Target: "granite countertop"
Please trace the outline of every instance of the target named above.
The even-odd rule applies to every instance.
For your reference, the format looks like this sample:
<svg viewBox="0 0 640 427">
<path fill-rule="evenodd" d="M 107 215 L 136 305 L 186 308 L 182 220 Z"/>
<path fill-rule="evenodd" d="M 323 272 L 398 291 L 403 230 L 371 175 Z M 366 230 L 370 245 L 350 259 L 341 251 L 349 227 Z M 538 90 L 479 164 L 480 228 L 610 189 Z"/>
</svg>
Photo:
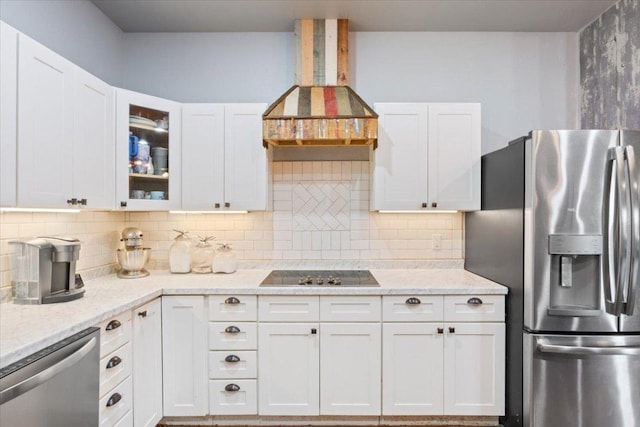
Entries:
<svg viewBox="0 0 640 427">
<path fill-rule="evenodd" d="M 147 278 L 124 280 L 111 275 L 87 281 L 85 286 L 86 292 L 84 298 L 66 303 L 39 305 L 18 305 L 10 303 L 0 304 L 0 367 L 3 367 L 77 332 L 127 310 L 131 309 L 162 295 L 240 294 L 263 295 L 358 295 L 493 294 L 507 294 L 508 288 L 461 269 L 372 269 L 371 272 L 380 283 L 380 287 L 355 288 L 323 287 L 258 287 L 259 283 L 270 273 L 269 269 L 238 270 L 232 274 L 171 274 L 167 271 L 153 271 Z"/>
</svg>

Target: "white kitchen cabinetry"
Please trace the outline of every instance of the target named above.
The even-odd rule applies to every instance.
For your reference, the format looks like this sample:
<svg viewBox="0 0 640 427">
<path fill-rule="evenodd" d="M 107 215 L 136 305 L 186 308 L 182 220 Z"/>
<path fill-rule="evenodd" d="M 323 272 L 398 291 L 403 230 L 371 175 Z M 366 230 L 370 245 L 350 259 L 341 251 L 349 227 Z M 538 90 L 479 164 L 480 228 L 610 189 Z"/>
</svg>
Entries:
<svg viewBox="0 0 640 427">
<path fill-rule="evenodd" d="M 18 31 L 0 20 L 0 206 L 11 207 L 16 205 L 16 182 L 17 174 L 16 163 L 17 141 L 17 96 L 18 46 Z"/>
<path fill-rule="evenodd" d="M 504 296 L 426 296 L 405 297 L 383 296 L 383 415 L 463 415 L 492 416 L 503 415 L 505 400 L 505 349 Z M 422 311 L 422 299 L 425 299 L 430 308 Z M 402 299 L 406 309 L 401 310 Z"/>
<path fill-rule="evenodd" d="M 131 413 L 133 398 L 133 393 L 131 377 L 134 363 L 132 357 L 132 337 L 131 316 L 130 312 L 125 312 L 104 321 L 97 325 L 100 330 L 100 360 L 99 423 L 100 427 L 133 427 L 133 421 Z"/>
<path fill-rule="evenodd" d="M 155 427 L 162 417 L 162 334 L 161 301 L 159 298 L 132 311 L 133 347 L 133 377 L 134 427 Z"/>
<path fill-rule="evenodd" d="M 179 209 L 181 204 L 181 104 L 164 99 L 117 88 L 116 97 L 116 207 L 131 210 L 170 210 Z"/>
<path fill-rule="evenodd" d="M 19 33 L 18 50 L 18 84 L 17 205 L 21 207 L 57 208 L 71 206 L 109 209 L 113 207 L 114 181 L 114 101 L 113 90 L 110 86 L 43 46 Z"/>
<path fill-rule="evenodd" d="M 262 114 L 266 108 L 266 104 L 257 103 L 253 104 L 184 104 L 182 114 L 183 138 L 183 155 L 182 210 L 209 210 L 213 211 L 236 210 L 263 210 L 267 209 L 268 165 L 267 151 L 262 147 Z"/>
<path fill-rule="evenodd" d="M 207 322 L 205 300 L 205 296 L 168 296 L 162 298 L 162 345 L 163 375 L 163 416 L 203 416 L 207 414 L 208 401 L 207 378 Z"/>
<path fill-rule="evenodd" d="M 380 370 L 381 366 L 380 297 L 265 296 L 258 299 L 259 327 L 259 415 L 380 415 Z M 356 323 L 365 319 L 368 323 Z"/>
<path fill-rule="evenodd" d="M 474 103 L 445 103 L 441 104 L 423 103 L 379 103 L 374 106 L 379 115 L 379 147 L 374 152 L 374 163 L 372 205 L 372 210 L 417 210 L 421 209 L 470 210 L 480 210 L 481 106 Z"/>
</svg>

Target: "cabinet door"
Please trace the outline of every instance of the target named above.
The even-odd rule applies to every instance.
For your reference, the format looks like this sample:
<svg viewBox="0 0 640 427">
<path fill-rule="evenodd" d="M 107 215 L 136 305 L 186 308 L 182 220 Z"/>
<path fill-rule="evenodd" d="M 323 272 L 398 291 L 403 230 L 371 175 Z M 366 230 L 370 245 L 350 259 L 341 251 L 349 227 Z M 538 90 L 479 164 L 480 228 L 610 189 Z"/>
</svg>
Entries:
<svg viewBox="0 0 640 427">
<path fill-rule="evenodd" d="M 74 79 L 74 127 L 73 150 L 73 197 L 79 199 L 85 199 L 87 208 L 113 209 L 115 197 L 115 120 L 114 89 L 104 82 L 83 70 L 76 68 Z"/>
<path fill-rule="evenodd" d="M 393 104 L 375 104 L 376 111 L 379 115 L 379 142 L 378 147 L 374 152 L 374 160 L 372 210 L 392 210 L 396 209 L 407 210 L 421 209 L 422 203 L 426 203 L 428 199 L 427 189 L 428 170 L 427 159 L 427 105 L 418 103 L 410 104 L 391 103 Z"/>
<path fill-rule="evenodd" d="M 443 324 L 433 323 L 384 323 L 383 328 L 383 359 L 382 380 L 383 388 L 382 395 L 383 415 L 441 415 L 443 411 L 443 345 L 444 335 L 438 332 L 438 328 L 443 328 Z"/>
<path fill-rule="evenodd" d="M 444 348 L 445 365 L 444 374 L 444 415 L 503 415 L 505 402 L 505 323 L 450 323 L 445 325 L 445 332 L 446 336 Z"/>
<path fill-rule="evenodd" d="M 164 416 L 206 416 L 208 403 L 207 376 L 207 346 L 205 302 L 204 296 L 169 296 L 162 298 L 163 395 L 164 411 Z"/>
<path fill-rule="evenodd" d="M 19 53 L 18 98 L 18 203 L 19 207 L 42 207 L 46 208 L 67 207 L 67 201 L 72 195 L 72 174 L 74 73 L 75 67 L 72 63 L 36 42 L 20 34 L 18 47 Z"/>
<path fill-rule="evenodd" d="M 258 356 L 259 388 L 258 396 L 259 408 L 259 415 L 303 415 L 308 416 L 319 415 L 319 341 L 317 333 L 318 323 L 260 323 L 259 328 Z"/>
<path fill-rule="evenodd" d="M 117 88 L 116 93 L 116 207 L 131 210 L 165 210 L 180 209 L 181 203 L 181 104 L 168 100 Z M 131 142 L 130 135 L 135 137 Z"/>
<path fill-rule="evenodd" d="M 162 408 L 162 332 L 161 301 L 159 298 L 133 311 L 132 315 L 133 321 L 133 365 L 134 423 L 134 427 L 154 427 L 159 422 L 163 415 Z"/>
<path fill-rule="evenodd" d="M 429 136 L 428 152 L 429 162 L 429 205 L 437 202 L 437 208 L 460 210 L 480 210 L 480 172 L 481 150 L 481 129 L 480 104 L 455 104 L 429 104 L 428 110 Z"/>
<path fill-rule="evenodd" d="M 17 76 L 18 64 L 18 31 L 1 21 L 0 22 L 0 206 L 16 206 L 16 174 L 17 130 L 16 124 L 17 118 L 17 88 L 18 80 Z"/>
<path fill-rule="evenodd" d="M 223 206 L 224 182 L 224 104 L 183 104 L 182 111 L 182 160 L 183 164 L 182 187 L 182 210 L 214 210 L 215 202 Z"/>
<path fill-rule="evenodd" d="M 223 203 L 229 203 L 228 210 L 265 210 L 267 205 L 268 171 L 267 166 L 268 162 L 266 149 L 262 146 L 262 117 L 267 105 L 260 103 L 256 104 L 225 104 L 224 183 L 224 198 Z"/>
<path fill-rule="evenodd" d="M 320 386 L 320 415 L 364 415 L 379 416 L 381 403 L 381 328 L 380 323 L 323 323 L 321 327 Z"/>
</svg>

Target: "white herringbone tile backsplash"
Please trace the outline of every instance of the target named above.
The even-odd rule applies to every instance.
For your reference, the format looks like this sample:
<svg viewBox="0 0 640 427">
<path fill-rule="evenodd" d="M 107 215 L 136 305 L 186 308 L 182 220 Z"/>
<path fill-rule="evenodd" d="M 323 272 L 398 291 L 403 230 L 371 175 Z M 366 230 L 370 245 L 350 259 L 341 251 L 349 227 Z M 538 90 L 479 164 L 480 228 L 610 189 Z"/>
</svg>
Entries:
<svg viewBox="0 0 640 427">
<path fill-rule="evenodd" d="M 463 258 L 463 214 L 382 214 L 369 211 L 369 193 L 370 185 L 369 162 L 277 162 L 273 163 L 273 211 L 243 214 L 170 214 L 166 212 L 83 212 L 79 214 L 0 213 L 0 300 L 10 287 L 8 240 L 33 237 L 39 235 L 68 235 L 80 238 L 83 244 L 78 265 L 79 272 L 110 265 L 116 262 L 115 252 L 122 227 L 139 226 L 144 232 L 145 246 L 152 247 L 152 260 L 167 261 L 168 250 L 175 236 L 173 229 L 188 230 L 192 236 L 216 236 L 217 242 L 230 242 L 240 260 L 435 260 L 450 259 L 459 260 Z M 433 249 L 433 236 L 441 238 L 441 250 Z"/>
</svg>

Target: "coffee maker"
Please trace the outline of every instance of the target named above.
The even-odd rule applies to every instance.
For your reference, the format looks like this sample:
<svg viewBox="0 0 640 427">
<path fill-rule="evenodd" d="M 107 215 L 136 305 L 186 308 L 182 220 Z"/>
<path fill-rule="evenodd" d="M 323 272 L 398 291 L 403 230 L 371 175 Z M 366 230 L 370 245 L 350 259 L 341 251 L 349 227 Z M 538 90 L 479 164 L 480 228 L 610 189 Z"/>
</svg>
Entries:
<svg viewBox="0 0 640 427">
<path fill-rule="evenodd" d="M 85 292 L 82 280 L 75 272 L 80 250 L 80 243 L 78 239 L 71 238 L 39 237 L 28 241 L 13 241 L 8 243 L 12 246 L 11 261 L 11 272 L 16 294 L 14 300 L 15 304 L 43 304 L 69 301 L 81 298 Z"/>
</svg>

